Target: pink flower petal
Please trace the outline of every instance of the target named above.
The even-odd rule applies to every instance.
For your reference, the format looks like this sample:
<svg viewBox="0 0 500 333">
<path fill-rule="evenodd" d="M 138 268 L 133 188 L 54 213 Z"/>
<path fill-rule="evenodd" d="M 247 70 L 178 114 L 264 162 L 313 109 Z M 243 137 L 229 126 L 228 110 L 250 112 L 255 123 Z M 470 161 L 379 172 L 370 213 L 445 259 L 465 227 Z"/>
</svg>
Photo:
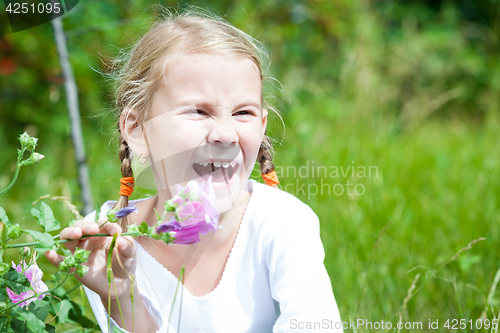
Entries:
<svg viewBox="0 0 500 333">
<path fill-rule="evenodd" d="M 14 292 L 9 288 L 7 286 L 6 290 L 9 297 L 14 304 L 24 300 L 35 295 L 35 292 L 32 290 L 27 291 L 20 294 L 19 295 Z M 36 299 L 37 298 L 32 298 L 17 305 L 22 306 L 29 305 L 30 303 Z"/>
</svg>

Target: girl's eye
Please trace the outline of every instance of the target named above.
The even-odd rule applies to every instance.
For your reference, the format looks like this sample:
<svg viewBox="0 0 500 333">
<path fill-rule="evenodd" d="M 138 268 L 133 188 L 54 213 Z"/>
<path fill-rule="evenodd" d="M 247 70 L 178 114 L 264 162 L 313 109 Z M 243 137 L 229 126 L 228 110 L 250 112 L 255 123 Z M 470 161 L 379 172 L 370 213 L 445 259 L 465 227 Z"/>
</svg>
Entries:
<svg viewBox="0 0 500 333">
<path fill-rule="evenodd" d="M 246 116 L 253 115 L 253 112 L 246 110 L 241 110 L 243 111 L 239 111 L 234 114 L 234 115 L 238 115 L 236 116 L 242 115 Z"/>
<path fill-rule="evenodd" d="M 206 112 L 202 110 L 197 109 L 195 110 L 190 110 L 185 112 L 185 114 L 196 116 L 200 116 L 199 117 L 203 116 L 207 114 Z"/>
</svg>

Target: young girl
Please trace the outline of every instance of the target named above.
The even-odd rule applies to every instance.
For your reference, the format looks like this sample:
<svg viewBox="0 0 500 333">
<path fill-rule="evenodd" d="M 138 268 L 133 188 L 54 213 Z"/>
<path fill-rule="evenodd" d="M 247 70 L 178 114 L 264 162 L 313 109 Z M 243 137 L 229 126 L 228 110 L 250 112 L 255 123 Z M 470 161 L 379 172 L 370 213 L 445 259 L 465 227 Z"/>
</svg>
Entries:
<svg viewBox="0 0 500 333">
<path fill-rule="evenodd" d="M 324 250 L 320 239 L 318 218 L 309 207 L 291 195 L 271 185 L 277 184 L 272 161 L 270 140 L 265 134 L 269 107 L 263 99 L 262 90 L 264 79 L 262 60 L 263 51 L 259 43 L 246 34 L 212 15 L 189 11 L 158 23 L 136 44 L 122 73 L 118 90 L 121 171 L 123 176 L 120 201 L 105 203 L 101 210 L 101 222 L 109 209 L 126 207 L 133 185 L 132 152 L 141 165 L 149 164 L 153 172 L 158 194 L 153 197 L 129 202 L 138 207 L 138 214 L 132 214 L 121 220 L 121 226 L 110 222 L 100 228 L 95 222 L 95 212 L 62 232 L 60 237 L 75 240 L 65 244 L 72 251 L 77 247 L 92 251 L 88 261 L 89 273 L 79 280 L 85 285 L 90 303 L 103 332 L 108 332 L 108 314 L 114 326 L 137 332 L 286 332 L 293 331 L 320 332 L 342 331 L 340 318 L 328 275 L 324 266 Z M 108 310 L 109 289 L 106 273 L 106 259 L 112 237 L 99 237 L 77 240 L 84 235 L 121 233 L 127 226 L 145 221 L 152 227 L 157 221 L 156 211 L 161 215 L 164 211 L 164 202 L 176 194 L 175 184 L 184 185 L 191 180 L 206 182 L 210 176 L 217 198 L 217 208 L 220 213 L 218 231 L 200 235 L 200 242 L 192 245 L 167 244 L 149 238 L 118 236 L 113 263 L 116 291 L 111 287 L 111 306 Z M 257 159 L 267 185 L 248 180 Z M 174 299 L 181 266 L 185 266 L 184 284 Z M 45 255 L 55 266 L 64 258 L 52 251 Z M 122 319 L 117 303 L 121 305 Z M 133 305 L 130 295 L 133 288 Z"/>
</svg>

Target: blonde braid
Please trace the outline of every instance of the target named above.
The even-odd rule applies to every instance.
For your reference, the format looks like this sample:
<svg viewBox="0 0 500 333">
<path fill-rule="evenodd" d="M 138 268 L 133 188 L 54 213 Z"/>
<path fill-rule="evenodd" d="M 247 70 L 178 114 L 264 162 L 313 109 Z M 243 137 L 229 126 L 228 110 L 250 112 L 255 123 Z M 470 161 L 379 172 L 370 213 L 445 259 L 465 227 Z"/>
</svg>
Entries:
<svg viewBox="0 0 500 333">
<path fill-rule="evenodd" d="M 271 172 L 275 169 L 273 162 L 272 163 L 273 156 L 272 154 L 273 150 L 271 141 L 267 135 L 265 135 L 258 153 L 258 155 L 257 159 L 260 165 L 260 169 L 262 174 L 267 174 Z"/>
<path fill-rule="evenodd" d="M 119 156 L 121 163 L 121 169 L 122 177 L 133 177 L 133 173 L 131 165 L 131 157 L 130 159 L 131 152 L 127 142 L 126 142 L 121 133 L 120 130 L 119 143 Z M 121 195 L 117 202 L 113 208 L 114 209 L 121 209 L 129 206 L 129 200 L 128 196 Z M 128 215 L 118 221 L 124 232 L 126 232 L 128 223 L 129 225 L 129 220 Z"/>
</svg>

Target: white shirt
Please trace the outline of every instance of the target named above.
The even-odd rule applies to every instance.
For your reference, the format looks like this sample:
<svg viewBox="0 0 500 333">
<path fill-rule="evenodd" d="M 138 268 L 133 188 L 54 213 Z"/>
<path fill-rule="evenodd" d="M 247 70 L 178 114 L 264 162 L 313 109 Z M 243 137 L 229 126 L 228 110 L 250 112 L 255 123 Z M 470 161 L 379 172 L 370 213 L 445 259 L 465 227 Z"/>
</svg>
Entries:
<svg viewBox="0 0 500 333">
<path fill-rule="evenodd" d="M 319 222 L 315 213 L 305 204 L 293 196 L 281 190 L 250 180 L 249 189 L 252 193 L 220 281 L 216 288 L 207 295 L 196 297 L 181 285 L 171 314 L 173 300 L 178 281 L 173 274 L 160 264 L 137 243 L 137 256 L 136 281 L 144 303 L 160 328 L 158 332 L 181 332 L 185 333 L 202 332 L 230 333 L 245 332 L 261 333 L 272 332 L 342 332 L 340 315 L 334 298 L 329 277 L 323 263 L 324 251 L 319 232 Z M 103 333 L 107 333 L 107 314 L 99 296 L 86 288 L 89 301 Z M 115 202 L 108 201 L 102 207 L 101 214 L 105 215 Z M 95 212 L 85 218 L 94 219 Z"/>
</svg>

